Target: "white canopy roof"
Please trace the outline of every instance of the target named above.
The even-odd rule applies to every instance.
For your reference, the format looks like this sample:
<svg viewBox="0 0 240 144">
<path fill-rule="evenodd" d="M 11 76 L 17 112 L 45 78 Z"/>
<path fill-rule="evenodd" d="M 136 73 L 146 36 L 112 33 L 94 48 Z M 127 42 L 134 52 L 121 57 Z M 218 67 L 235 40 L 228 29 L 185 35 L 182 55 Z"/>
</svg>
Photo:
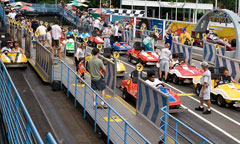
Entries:
<svg viewBox="0 0 240 144">
<path fill-rule="evenodd" d="M 131 5 L 138 6 L 145 6 L 145 3 L 147 7 L 159 7 L 159 6 L 167 8 L 176 8 L 176 2 L 167 2 L 151 1 L 146 1 L 146 2 L 143 0 L 122 0 L 122 5 L 126 5 L 131 6 Z M 212 10 L 213 8 L 213 4 L 205 4 L 197 3 L 199 4 L 193 3 L 188 3 L 178 2 L 177 4 L 177 8 L 192 9 L 196 9 L 196 6 L 198 10 L 199 9 Z"/>
</svg>

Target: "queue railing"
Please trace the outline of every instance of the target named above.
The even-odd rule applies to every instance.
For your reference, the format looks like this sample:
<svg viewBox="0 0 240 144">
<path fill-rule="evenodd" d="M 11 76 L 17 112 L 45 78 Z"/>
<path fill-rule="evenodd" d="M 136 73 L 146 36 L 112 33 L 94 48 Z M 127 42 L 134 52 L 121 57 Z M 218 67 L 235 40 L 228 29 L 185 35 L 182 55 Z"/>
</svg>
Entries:
<svg viewBox="0 0 240 144">
<path fill-rule="evenodd" d="M 74 98 L 74 106 L 76 106 L 78 102 L 84 109 L 83 114 L 84 112 L 84 118 L 86 118 L 87 114 L 94 120 L 94 131 L 97 132 L 98 127 L 106 134 L 107 138 L 107 144 L 109 144 L 111 140 L 113 143 L 122 143 L 126 144 L 128 143 L 135 144 L 133 143 L 140 144 L 145 143 L 149 144 L 150 142 L 143 136 L 125 119 L 104 99 L 95 91 L 91 87 L 88 83 L 84 80 L 63 61 L 59 59 L 54 58 L 53 61 L 54 65 L 53 66 L 53 73 L 52 80 L 60 80 L 61 88 L 65 87 L 67 92 L 67 97 L 69 97 L 71 93 Z M 102 100 L 108 107 L 108 109 L 98 109 L 97 106 Z M 95 100 L 97 105 L 93 106 L 93 92 L 96 96 Z M 79 79 L 83 84 L 82 86 L 78 81 Z M 58 66 L 55 65 L 56 62 L 58 62 Z M 115 120 L 117 116 L 119 121 Z"/>
<path fill-rule="evenodd" d="M 160 109 L 163 113 L 163 115 L 161 118 L 162 123 L 163 123 L 160 127 L 160 129 L 163 129 L 163 135 L 160 136 L 160 141 L 164 143 L 168 143 L 168 137 L 176 143 L 189 143 L 193 144 L 196 143 L 209 144 L 213 144 L 213 143 L 201 135 L 185 124 L 179 120 L 175 118 L 175 117 L 168 113 L 168 107 L 166 106 Z M 191 134 L 191 139 L 189 138 L 188 134 Z"/>
<path fill-rule="evenodd" d="M 30 144 L 35 143 L 42 144 L 44 143 L 31 118 L 13 82 L 3 62 L 0 59 L 0 104 L 1 116 L 3 121 L 2 122 L 5 128 L 7 139 L 9 143 L 21 143 Z M 52 142 L 55 141 L 53 137 L 51 136 L 52 137 L 48 137 L 49 144 L 56 144 Z"/>
<path fill-rule="evenodd" d="M 51 52 L 39 42 L 37 40 L 36 45 L 36 54 L 35 65 L 43 76 L 44 77 L 46 81 L 51 82 L 52 78 L 51 79 L 52 73 L 52 61 L 53 57 L 52 52 Z"/>
</svg>

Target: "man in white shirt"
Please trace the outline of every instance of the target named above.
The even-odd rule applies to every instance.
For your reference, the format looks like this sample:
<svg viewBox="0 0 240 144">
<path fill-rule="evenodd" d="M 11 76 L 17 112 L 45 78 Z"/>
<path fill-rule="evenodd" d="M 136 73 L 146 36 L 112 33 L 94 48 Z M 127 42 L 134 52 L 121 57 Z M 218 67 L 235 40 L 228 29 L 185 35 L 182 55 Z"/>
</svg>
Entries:
<svg viewBox="0 0 240 144">
<path fill-rule="evenodd" d="M 16 15 L 15 11 L 13 9 L 7 16 L 12 19 L 15 19 Z"/>
<path fill-rule="evenodd" d="M 47 30 L 47 29 L 44 25 L 40 25 L 36 30 L 37 33 L 38 31 L 39 35 L 38 40 L 44 45 L 45 45 Z"/>
<path fill-rule="evenodd" d="M 104 29 L 103 33 L 101 34 L 105 35 L 104 38 L 104 48 L 109 48 L 111 46 L 110 43 L 110 37 L 113 33 L 113 32 L 112 28 L 110 24 L 108 24 L 108 27 Z"/>
<path fill-rule="evenodd" d="M 100 29 L 100 22 L 101 18 L 99 16 L 98 18 L 94 20 L 93 25 L 94 28 Z"/>
<path fill-rule="evenodd" d="M 147 74 L 148 79 L 145 81 L 146 83 L 154 87 L 158 87 L 156 86 L 163 83 L 162 82 L 155 78 L 155 71 L 151 70 L 152 71 L 148 71 Z"/>
<path fill-rule="evenodd" d="M 6 53 L 11 52 L 11 44 L 9 43 L 8 42 L 7 46 L 2 48 L 1 51 L 1 52 Z"/>
<path fill-rule="evenodd" d="M 52 37 L 53 41 L 52 39 L 53 52 L 55 56 L 56 54 L 56 48 L 58 51 L 60 43 L 59 39 L 61 38 L 61 33 L 62 31 L 60 25 L 59 27 L 59 22 L 57 19 L 55 22 L 55 25 L 52 26 Z"/>
<path fill-rule="evenodd" d="M 172 55 L 170 49 L 169 51 L 169 46 L 170 46 L 168 42 L 165 47 L 165 48 L 162 49 L 160 53 L 160 61 L 159 76 L 160 80 L 162 80 L 162 73 L 163 71 L 165 72 L 164 79 L 166 83 L 167 81 L 167 80 L 169 69 L 169 65 L 171 58 L 172 60 Z"/>
<path fill-rule="evenodd" d="M 208 68 L 208 63 L 204 61 L 202 62 L 201 63 L 202 68 L 204 71 L 203 75 L 201 79 L 201 83 L 202 87 L 199 95 L 200 99 L 200 106 L 194 109 L 197 111 L 204 111 L 204 105 L 203 107 L 204 101 L 204 100 L 208 102 L 207 103 L 208 109 L 204 112 L 202 113 L 205 114 L 211 114 L 211 103 L 210 99 L 211 87 L 211 73 Z"/>
<path fill-rule="evenodd" d="M 115 41 L 118 41 L 119 43 L 119 31 L 118 33 L 119 29 L 119 22 L 117 20 L 115 23 L 114 29 L 114 33 Z"/>
</svg>

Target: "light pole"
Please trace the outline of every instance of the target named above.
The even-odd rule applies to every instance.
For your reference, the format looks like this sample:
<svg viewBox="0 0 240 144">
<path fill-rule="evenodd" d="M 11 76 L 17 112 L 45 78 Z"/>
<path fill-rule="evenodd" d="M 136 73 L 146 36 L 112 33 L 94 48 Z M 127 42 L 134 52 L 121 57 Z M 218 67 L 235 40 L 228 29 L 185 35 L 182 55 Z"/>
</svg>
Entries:
<svg viewBox="0 0 240 144">
<path fill-rule="evenodd" d="M 101 4 L 101 0 L 100 0 L 100 4 L 99 8 L 101 9 Z M 102 11 L 103 10 L 101 10 L 101 11 Z"/>
<path fill-rule="evenodd" d="M 219 0 L 215 0 L 215 9 L 217 9 L 218 1 Z"/>
<path fill-rule="evenodd" d="M 175 20 L 177 20 L 177 2 L 179 1 L 176 0 L 176 9 L 175 16 Z"/>
<path fill-rule="evenodd" d="M 195 22 L 197 22 L 197 17 L 198 5 L 198 0 L 196 0 L 196 4 L 195 17 Z"/>
<path fill-rule="evenodd" d="M 147 5 L 146 0 L 145 1 L 145 17 L 147 17 L 147 6 L 146 3 Z"/>
<path fill-rule="evenodd" d="M 159 19 L 161 19 L 161 0 L 159 0 Z"/>
</svg>

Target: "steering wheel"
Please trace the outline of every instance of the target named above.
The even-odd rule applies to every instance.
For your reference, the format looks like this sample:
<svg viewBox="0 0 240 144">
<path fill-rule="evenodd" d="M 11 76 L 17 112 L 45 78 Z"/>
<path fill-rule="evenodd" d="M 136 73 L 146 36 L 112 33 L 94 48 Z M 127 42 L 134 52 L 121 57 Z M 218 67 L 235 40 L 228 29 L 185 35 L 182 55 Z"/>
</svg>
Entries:
<svg viewBox="0 0 240 144">
<path fill-rule="evenodd" d="M 1 53 L 8 53 L 10 51 L 7 50 L 5 50 Z"/>
<path fill-rule="evenodd" d="M 162 83 L 160 83 L 156 85 L 157 88 L 164 87 L 164 84 Z"/>
<path fill-rule="evenodd" d="M 175 63 L 173 66 L 173 67 L 180 66 L 180 63 Z"/>
</svg>

